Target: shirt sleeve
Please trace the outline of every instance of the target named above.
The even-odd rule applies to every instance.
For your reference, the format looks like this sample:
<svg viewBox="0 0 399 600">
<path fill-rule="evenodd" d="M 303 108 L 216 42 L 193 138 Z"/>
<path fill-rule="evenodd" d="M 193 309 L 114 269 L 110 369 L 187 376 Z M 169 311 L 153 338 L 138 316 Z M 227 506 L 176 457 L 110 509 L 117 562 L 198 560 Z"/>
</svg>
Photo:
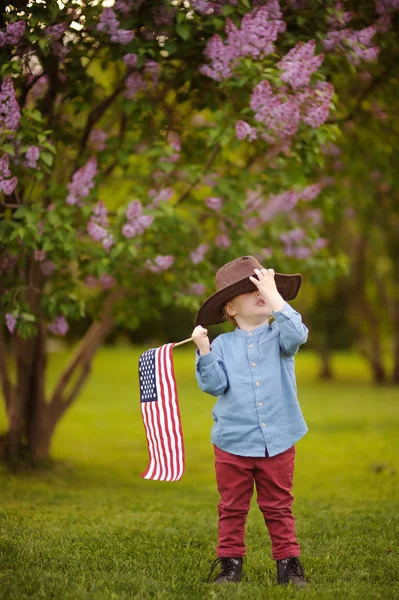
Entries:
<svg viewBox="0 0 399 600">
<path fill-rule="evenodd" d="M 201 390 L 214 396 L 218 396 L 224 393 L 228 387 L 228 380 L 225 365 L 224 365 L 222 349 L 220 342 L 216 338 L 211 344 L 211 350 L 208 354 L 200 356 L 198 347 L 196 351 L 196 377 Z"/>
<path fill-rule="evenodd" d="M 278 311 L 272 311 L 276 325 L 280 333 L 280 346 L 285 354 L 290 355 L 296 354 L 300 346 L 307 341 L 309 331 L 307 327 L 303 324 L 301 315 L 296 311 L 285 301 L 283 307 Z"/>
</svg>

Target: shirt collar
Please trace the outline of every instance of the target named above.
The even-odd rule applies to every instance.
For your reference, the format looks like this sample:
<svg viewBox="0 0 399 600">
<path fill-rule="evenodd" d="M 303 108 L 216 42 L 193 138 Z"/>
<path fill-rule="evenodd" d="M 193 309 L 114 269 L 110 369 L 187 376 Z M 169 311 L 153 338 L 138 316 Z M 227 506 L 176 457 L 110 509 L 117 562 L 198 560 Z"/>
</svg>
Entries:
<svg viewBox="0 0 399 600">
<path fill-rule="evenodd" d="M 246 331 L 242 330 L 238 327 L 234 330 L 234 334 L 239 337 L 247 338 L 250 337 L 255 337 L 260 335 L 263 333 L 272 329 L 271 325 L 267 322 L 262 325 L 259 326 L 251 331 Z"/>
</svg>

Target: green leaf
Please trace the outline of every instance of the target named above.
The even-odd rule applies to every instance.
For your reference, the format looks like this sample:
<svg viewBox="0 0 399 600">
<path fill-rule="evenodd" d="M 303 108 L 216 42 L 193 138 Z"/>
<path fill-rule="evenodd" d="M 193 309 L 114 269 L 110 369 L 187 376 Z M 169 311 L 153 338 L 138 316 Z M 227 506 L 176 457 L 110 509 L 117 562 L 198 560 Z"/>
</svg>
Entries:
<svg viewBox="0 0 399 600">
<path fill-rule="evenodd" d="M 181 38 L 186 41 L 190 38 L 191 29 L 189 25 L 185 23 L 181 23 L 183 24 L 177 24 L 176 27 L 176 31 Z"/>
<path fill-rule="evenodd" d="M 30 313 L 22 312 L 20 316 L 26 321 L 33 322 L 37 321 L 36 320 L 36 316 Z"/>
<path fill-rule="evenodd" d="M 20 219 L 24 218 L 29 209 L 28 208 L 27 206 L 19 206 L 13 215 L 13 218 L 16 219 Z"/>
<path fill-rule="evenodd" d="M 39 38 L 38 44 L 41 50 L 44 52 L 47 50 L 48 50 L 48 43 L 47 39 L 43 38 L 41 38 L 40 40 Z"/>
<path fill-rule="evenodd" d="M 56 149 L 54 145 L 48 142 L 44 142 L 42 145 L 43 147 L 48 149 L 51 152 L 55 154 L 56 153 Z"/>
<path fill-rule="evenodd" d="M 41 160 L 48 166 L 51 167 L 54 161 L 54 155 L 49 152 L 42 152 L 40 155 Z"/>
<path fill-rule="evenodd" d="M 10 156 L 15 156 L 15 150 L 12 144 L 10 143 L 6 143 L 1 146 L 1 149 L 8 154 L 12 155 Z"/>
<path fill-rule="evenodd" d="M 35 121 L 42 123 L 42 116 L 40 111 L 36 109 L 30 112 L 30 117 Z"/>
</svg>

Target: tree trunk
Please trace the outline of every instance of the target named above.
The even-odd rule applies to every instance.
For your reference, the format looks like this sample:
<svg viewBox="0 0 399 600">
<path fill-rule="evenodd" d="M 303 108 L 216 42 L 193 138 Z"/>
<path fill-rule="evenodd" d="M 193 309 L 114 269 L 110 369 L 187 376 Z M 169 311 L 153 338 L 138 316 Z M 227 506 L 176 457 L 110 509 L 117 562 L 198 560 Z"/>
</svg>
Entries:
<svg viewBox="0 0 399 600">
<path fill-rule="evenodd" d="M 113 329 L 115 324 L 112 312 L 113 305 L 123 294 L 122 290 L 117 290 L 109 294 L 104 304 L 104 310 L 101 320 L 93 323 L 85 335 L 61 376 L 49 401 L 46 401 L 45 384 L 45 376 L 47 364 L 46 331 L 44 323 L 40 322 L 38 336 L 29 340 L 15 339 L 15 358 L 17 370 L 16 386 L 12 388 L 8 374 L 5 359 L 5 347 L 3 338 L 0 333 L 0 373 L 7 410 L 9 425 L 8 431 L 2 438 L 0 445 L 0 456 L 10 467 L 15 468 L 22 462 L 36 465 L 49 459 L 52 438 L 57 423 L 79 394 L 91 370 L 91 365 L 95 352 Z M 72 389 L 67 391 L 68 383 L 72 385 Z M 76 381 L 72 384 L 72 379 L 76 375 Z"/>
<path fill-rule="evenodd" d="M 354 258 L 353 279 L 353 283 L 349 299 L 356 311 L 356 318 L 353 324 L 360 352 L 364 355 L 369 362 L 372 370 L 374 382 L 378 384 L 385 383 L 387 379 L 386 370 L 383 361 L 383 356 L 381 344 L 381 329 L 377 315 L 370 301 L 368 300 L 366 290 L 366 269 L 368 274 L 371 274 L 367 262 L 368 231 L 365 231 L 358 241 L 357 252 Z M 363 323 L 367 324 L 367 332 L 364 331 Z"/>
<path fill-rule="evenodd" d="M 333 373 L 331 365 L 331 352 L 327 346 L 323 345 L 317 349 L 320 358 L 321 364 L 321 368 L 319 372 L 319 378 L 323 380 L 333 380 Z"/>
</svg>

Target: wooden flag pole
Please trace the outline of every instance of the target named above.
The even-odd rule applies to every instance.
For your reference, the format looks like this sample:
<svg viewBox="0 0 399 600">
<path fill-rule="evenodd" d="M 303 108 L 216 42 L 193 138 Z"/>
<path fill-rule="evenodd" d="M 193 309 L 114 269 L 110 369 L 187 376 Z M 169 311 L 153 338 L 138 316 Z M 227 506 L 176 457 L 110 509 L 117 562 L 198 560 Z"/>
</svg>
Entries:
<svg viewBox="0 0 399 600">
<path fill-rule="evenodd" d="M 189 338 L 174 344 L 174 347 L 176 347 L 180 345 L 182 345 L 191 341 L 193 341 L 193 340 L 191 337 Z"/>
</svg>

